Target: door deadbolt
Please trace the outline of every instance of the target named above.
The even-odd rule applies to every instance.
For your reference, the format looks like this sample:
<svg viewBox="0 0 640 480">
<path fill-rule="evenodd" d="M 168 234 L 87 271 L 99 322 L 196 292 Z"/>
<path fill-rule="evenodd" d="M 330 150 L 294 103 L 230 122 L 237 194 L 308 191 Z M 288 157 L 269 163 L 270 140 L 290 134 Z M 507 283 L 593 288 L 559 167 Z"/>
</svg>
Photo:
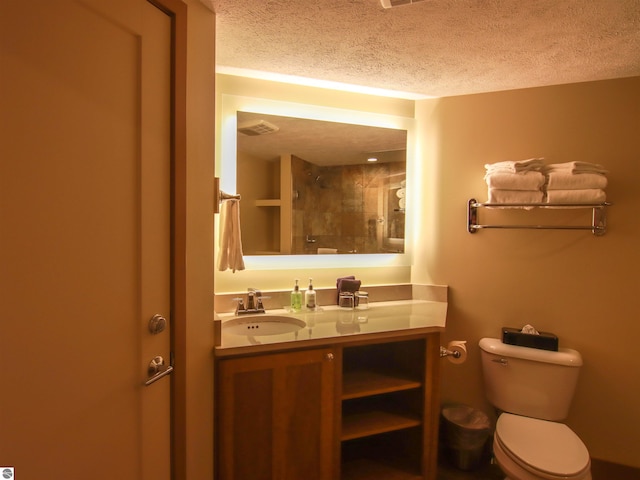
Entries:
<svg viewBox="0 0 640 480">
<path fill-rule="evenodd" d="M 165 318 L 160 314 L 156 314 L 149 320 L 149 330 L 151 334 L 157 334 L 163 332 L 166 327 L 167 322 Z"/>
</svg>

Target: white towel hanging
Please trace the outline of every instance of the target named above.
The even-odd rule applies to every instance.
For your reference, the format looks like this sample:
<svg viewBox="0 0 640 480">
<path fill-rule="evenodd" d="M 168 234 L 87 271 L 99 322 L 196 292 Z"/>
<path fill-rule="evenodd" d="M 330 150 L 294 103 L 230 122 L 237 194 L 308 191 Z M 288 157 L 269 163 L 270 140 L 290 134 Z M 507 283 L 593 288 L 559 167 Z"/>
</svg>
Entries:
<svg viewBox="0 0 640 480">
<path fill-rule="evenodd" d="M 223 271 L 230 269 L 235 273 L 236 270 L 245 270 L 242 247 L 240 224 L 240 201 L 235 199 L 230 199 L 222 202 L 220 214 L 220 231 L 218 261 L 218 270 Z"/>
</svg>

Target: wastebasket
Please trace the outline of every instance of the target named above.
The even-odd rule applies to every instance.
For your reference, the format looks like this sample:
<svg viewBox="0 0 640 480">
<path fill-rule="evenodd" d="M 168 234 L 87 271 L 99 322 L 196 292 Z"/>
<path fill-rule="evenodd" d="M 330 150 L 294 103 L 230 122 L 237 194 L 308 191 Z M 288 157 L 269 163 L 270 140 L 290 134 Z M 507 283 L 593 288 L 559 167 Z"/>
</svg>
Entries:
<svg viewBox="0 0 640 480">
<path fill-rule="evenodd" d="M 472 470 L 478 467 L 483 458 L 486 443 L 491 431 L 491 423 L 487 415 L 483 412 L 467 405 L 457 404 L 443 407 L 441 414 L 442 420 L 442 437 L 444 449 L 453 465 L 462 470 Z"/>
</svg>

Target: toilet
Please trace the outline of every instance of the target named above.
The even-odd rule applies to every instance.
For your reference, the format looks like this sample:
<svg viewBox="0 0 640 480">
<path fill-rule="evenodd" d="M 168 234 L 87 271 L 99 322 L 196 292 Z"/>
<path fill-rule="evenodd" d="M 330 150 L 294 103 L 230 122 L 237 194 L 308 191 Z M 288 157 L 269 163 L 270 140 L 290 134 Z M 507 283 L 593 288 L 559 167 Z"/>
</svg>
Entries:
<svg viewBox="0 0 640 480">
<path fill-rule="evenodd" d="M 567 416 L 577 382 L 582 360 L 580 353 L 571 349 L 562 349 L 551 351 L 505 344 L 498 338 L 483 338 L 479 341 L 486 397 L 500 413 L 496 425 L 493 444 L 494 458 L 509 480 L 591 480 L 591 463 L 587 448 L 577 435 L 566 425 L 560 422 Z"/>
</svg>

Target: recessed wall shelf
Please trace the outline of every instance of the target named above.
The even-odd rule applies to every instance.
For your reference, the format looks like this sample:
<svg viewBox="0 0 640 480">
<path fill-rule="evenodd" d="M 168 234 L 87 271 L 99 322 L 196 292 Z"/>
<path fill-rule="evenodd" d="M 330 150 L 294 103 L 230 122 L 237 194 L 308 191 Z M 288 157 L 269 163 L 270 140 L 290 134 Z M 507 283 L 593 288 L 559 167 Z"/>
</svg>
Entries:
<svg viewBox="0 0 640 480">
<path fill-rule="evenodd" d="M 280 199 L 260 199 L 255 201 L 255 205 L 258 207 L 279 207 L 283 204 L 282 203 Z"/>
<path fill-rule="evenodd" d="M 590 230 L 595 236 L 603 236 L 606 232 L 606 209 L 613 204 L 607 202 L 595 204 L 537 203 L 479 203 L 473 198 L 468 200 L 467 217 L 467 232 L 474 233 L 481 229 L 545 229 L 568 230 Z M 479 215 L 478 210 L 482 208 L 523 208 L 530 209 L 534 208 L 549 209 L 563 209 L 586 208 L 592 209 L 592 220 L 591 225 L 519 225 L 504 224 L 500 225 L 492 224 L 480 224 L 478 219 Z"/>
</svg>

